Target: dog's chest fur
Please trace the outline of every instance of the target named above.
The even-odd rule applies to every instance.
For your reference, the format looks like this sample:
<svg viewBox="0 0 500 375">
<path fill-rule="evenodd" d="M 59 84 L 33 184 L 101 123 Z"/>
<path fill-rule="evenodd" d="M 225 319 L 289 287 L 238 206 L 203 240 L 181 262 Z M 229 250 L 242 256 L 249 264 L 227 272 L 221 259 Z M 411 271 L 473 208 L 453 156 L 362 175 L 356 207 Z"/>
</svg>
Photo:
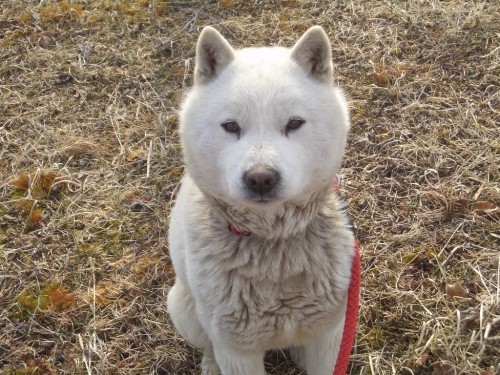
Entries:
<svg viewBox="0 0 500 375">
<path fill-rule="evenodd" d="M 311 205 L 303 208 L 289 207 L 273 218 L 245 216 L 252 218 L 243 223 L 238 217 L 240 226 L 257 230 L 264 222 L 275 226 L 288 215 L 294 215 L 305 220 L 303 232 L 283 229 L 290 236 L 265 238 L 252 233 L 249 237 L 237 237 L 228 231 L 226 219 L 221 214 L 221 210 L 199 192 L 190 206 L 194 209 L 188 216 L 191 228 L 197 228 L 196 233 L 188 233 L 187 256 L 189 260 L 188 278 L 203 318 L 212 330 L 242 347 L 259 345 L 267 349 L 299 344 L 308 337 L 329 324 L 334 313 L 345 298 L 349 284 L 353 242 L 353 234 L 348 228 L 348 223 L 340 204 L 333 193 L 311 204 L 316 205 L 311 213 Z M 225 216 L 235 217 L 226 211 Z"/>
</svg>

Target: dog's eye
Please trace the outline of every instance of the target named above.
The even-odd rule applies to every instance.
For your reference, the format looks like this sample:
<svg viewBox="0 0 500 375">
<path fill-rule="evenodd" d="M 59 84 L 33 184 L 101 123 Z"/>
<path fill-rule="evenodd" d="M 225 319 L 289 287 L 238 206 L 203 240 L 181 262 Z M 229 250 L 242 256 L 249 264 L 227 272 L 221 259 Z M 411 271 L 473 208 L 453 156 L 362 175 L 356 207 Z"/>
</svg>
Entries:
<svg viewBox="0 0 500 375">
<path fill-rule="evenodd" d="M 306 121 L 301 118 L 297 117 L 294 117 L 289 120 L 286 127 L 286 134 L 287 134 L 292 131 L 299 129 L 305 122 Z"/>
<path fill-rule="evenodd" d="M 221 125 L 224 129 L 225 130 L 230 133 L 238 133 L 239 135 L 240 130 L 241 130 L 237 122 L 233 121 L 230 120 L 223 123 Z"/>
</svg>

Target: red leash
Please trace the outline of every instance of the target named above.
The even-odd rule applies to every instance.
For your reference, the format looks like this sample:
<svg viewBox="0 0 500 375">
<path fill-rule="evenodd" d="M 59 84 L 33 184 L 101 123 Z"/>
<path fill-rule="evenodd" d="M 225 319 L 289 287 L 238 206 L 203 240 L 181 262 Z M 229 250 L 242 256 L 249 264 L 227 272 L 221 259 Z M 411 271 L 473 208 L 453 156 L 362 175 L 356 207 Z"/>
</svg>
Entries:
<svg viewBox="0 0 500 375">
<path fill-rule="evenodd" d="M 348 292 L 348 298 L 345 319 L 343 335 L 340 348 L 334 369 L 333 375 L 346 375 L 347 368 L 349 363 L 350 355 L 354 342 L 358 317 L 358 313 L 360 296 L 361 274 L 361 265 L 360 254 L 357 240 L 355 240 L 355 252 L 352 267 L 351 276 L 351 280 Z"/>
<path fill-rule="evenodd" d="M 351 279 L 348 292 L 348 298 L 346 310 L 343 334 L 341 344 L 334 369 L 333 375 L 346 375 L 347 368 L 349 363 L 350 356 L 354 343 L 358 318 L 360 296 L 361 276 L 361 262 L 358 242 L 355 238 L 355 250 L 351 273 Z M 340 194 L 340 186 L 341 178 L 339 174 L 334 181 L 334 189 L 336 193 Z"/>
</svg>

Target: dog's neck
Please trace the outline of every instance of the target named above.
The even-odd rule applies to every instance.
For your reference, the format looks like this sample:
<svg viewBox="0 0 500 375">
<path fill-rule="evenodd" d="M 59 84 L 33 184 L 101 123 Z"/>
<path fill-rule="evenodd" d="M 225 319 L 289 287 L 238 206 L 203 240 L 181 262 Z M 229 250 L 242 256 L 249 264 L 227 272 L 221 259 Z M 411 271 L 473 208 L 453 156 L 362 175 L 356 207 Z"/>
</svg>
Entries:
<svg viewBox="0 0 500 375">
<path fill-rule="evenodd" d="M 330 196 L 334 194 L 331 188 L 326 188 L 311 195 L 308 199 L 303 202 L 286 202 L 271 208 L 263 209 L 258 209 L 250 207 L 235 207 L 223 201 L 209 196 L 208 198 L 211 204 L 227 221 L 232 226 L 240 232 L 249 232 L 250 234 L 268 239 L 277 238 L 288 238 L 304 232 L 314 218 L 317 217 L 320 209 L 327 201 Z"/>
</svg>

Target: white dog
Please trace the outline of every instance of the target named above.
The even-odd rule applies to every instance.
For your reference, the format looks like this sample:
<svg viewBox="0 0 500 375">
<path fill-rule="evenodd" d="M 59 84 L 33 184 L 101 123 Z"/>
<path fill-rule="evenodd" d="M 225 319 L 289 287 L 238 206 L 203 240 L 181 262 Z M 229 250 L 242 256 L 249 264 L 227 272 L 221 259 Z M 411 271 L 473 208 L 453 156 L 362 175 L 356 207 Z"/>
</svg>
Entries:
<svg viewBox="0 0 500 375">
<path fill-rule="evenodd" d="M 175 327 L 192 344 L 203 350 L 202 374 L 245 375 L 265 375 L 263 356 L 269 349 L 288 348 L 295 363 L 310 375 L 331 375 L 338 355 L 346 311 L 346 302 L 355 250 L 354 239 L 346 214 L 331 185 L 340 167 L 349 126 L 348 109 L 342 91 L 332 86 L 332 66 L 329 40 L 320 26 L 308 30 L 291 49 L 279 47 L 235 49 L 213 28 L 205 27 L 197 43 L 194 86 L 185 99 L 180 116 L 180 129 L 186 165 L 186 172 L 170 219 L 169 242 L 171 258 L 176 272 L 176 280 L 168 295 L 167 308 Z"/>
</svg>

